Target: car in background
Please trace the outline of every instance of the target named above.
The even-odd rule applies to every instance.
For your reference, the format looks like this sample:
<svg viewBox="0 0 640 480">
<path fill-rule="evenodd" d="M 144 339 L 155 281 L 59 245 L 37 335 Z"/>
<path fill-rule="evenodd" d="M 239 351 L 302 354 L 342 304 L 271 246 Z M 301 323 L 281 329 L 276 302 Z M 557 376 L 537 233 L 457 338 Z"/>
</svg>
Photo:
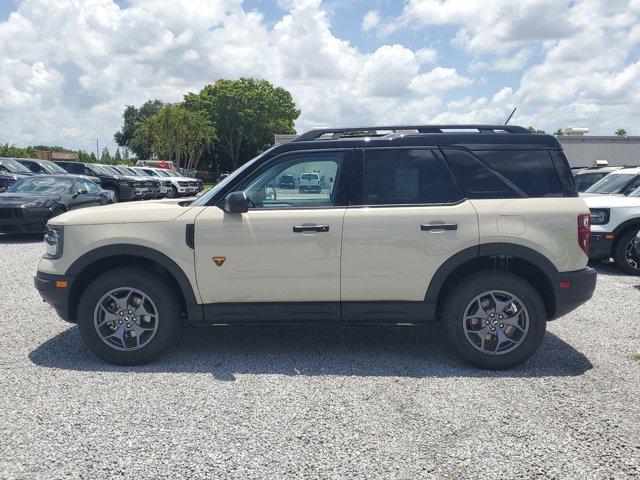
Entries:
<svg viewBox="0 0 640 480">
<path fill-rule="evenodd" d="M 321 193 L 320 178 L 320 174 L 313 172 L 309 173 L 304 173 L 300 176 L 298 189 L 300 193 Z"/>
<path fill-rule="evenodd" d="M 84 163 L 72 161 L 55 161 L 55 163 L 63 168 L 70 173 L 98 178 L 101 182 L 103 189 L 113 192 L 114 196 L 116 202 L 129 200 L 142 199 L 147 194 L 145 182 L 141 180 L 136 180 L 135 177 L 124 176 L 114 171 L 107 170 L 100 165 L 89 163 Z"/>
<path fill-rule="evenodd" d="M 173 177 L 181 179 L 180 181 L 187 182 L 186 185 L 189 191 L 189 195 L 193 195 L 198 193 L 204 189 L 204 182 L 200 179 L 193 177 L 186 176 L 178 170 L 166 170 L 169 175 Z"/>
<path fill-rule="evenodd" d="M 287 174 L 280 176 L 278 183 L 278 187 L 282 189 L 295 189 L 295 180 L 293 176 L 294 175 L 285 175 Z"/>
<path fill-rule="evenodd" d="M 118 165 L 108 165 L 111 169 L 115 170 L 121 174 L 131 177 L 138 181 L 142 180 L 142 181 L 146 182 L 146 187 L 148 190 L 148 192 L 144 199 L 157 199 L 162 197 L 161 187 L 159 181 L 150 177 L 147 175 L 142 175 L 137 172 L 130 169 L 126 166 Z"/>
<path fill-rule="evenodd" d="M 622 167 L 611 172 L 583 192 L 581 196 L 587 197 L 593 195 L 609 195 L 616 194 L 627 195 L 632 192 L 640 186 L 640 167 Z"/>
<path fill-rule="evenodd" d="M 167 196 L 170 198 L 176 198 L 195 194 L 198 190 L 197 186 L 191 184 L 189 178 L 182 177 L 173 170 L 151 167 L 136 167 L 150 175 L 168 179 L 171 183 L 171 193 Z"/>
<path fill-rule="evenodd" d="M 29 169 L 25 167 L 14 158 L 0 157 L 0 192 L 5 190 L 14 183 L 22 179 L 32 175 L 32 173 Z"/>
<path fill-rule="evenodd" d="M 583 192 L 585 191 L 610 173 L 623 168 L 619 166 L 608 166 L 608 162 L 607 164 L 597 164 L 594 166 L 586 168 L 582 168 L 576 172 L 574 172 L 574 181 L 579 192 Z"/>
<path fill-rule="evenodd" d="M 48 220 L 67 211 L 85 207 L 104 205 L 115 202 L 112 193 L 104 190 L 96 183 L 86 178 L 67 174 L 62 175 L 36 175 L 22 179 L 9 187 L 6 192 L 0 194 L 0 233 L 42 233 L 46 231 L 46 224 Z"/>
<path fill-rule="evenodd" d="M 590 210 L 591 228 L 590 241 L 591 245 L 589 257 L 593 260 L 606 260 L 613 258 L 615 266 L 630 274 L 640 275 L 640 252 L 636 238 L 640 231 L 640 187 L 625 196 L 617 194 L 611 195 L 595 195 L 583 198 Z"/>
<path fill-rule="evenodd" d="M 35 174 L 71 175 L 71 174 L 55 163 L 49 160 L 35 159 L 30 159 L 18 158 L 17 161 L 29 169 Z M 77 175 L 94 182 L 101 186 L 100 178 L 91 176 L 85 176 Z"/>
</svg>

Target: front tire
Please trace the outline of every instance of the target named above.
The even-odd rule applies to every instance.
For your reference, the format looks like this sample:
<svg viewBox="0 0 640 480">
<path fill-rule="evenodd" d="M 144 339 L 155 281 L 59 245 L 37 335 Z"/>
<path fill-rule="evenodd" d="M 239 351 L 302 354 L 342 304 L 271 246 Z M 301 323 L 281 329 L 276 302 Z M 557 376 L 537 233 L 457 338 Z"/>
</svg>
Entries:
<svg viewBox="0 0 640 480">
<path fill-rule="evenodd" d="M 622 270 L 633 275 L 640 275 L 640 243 L 635 239 L 638 232 L 637 228 L 632 230 L 624 234 L 617 239 L 613 252 L 613 257 L 615 265 Z"/>
<path fill-rule="evenodd" d="M 115 188 L 109 187 L 108 187 L 104 189 L 112 192 L 113 194 L 113 203 L 117 203 L 120 201 L 120 197 L 118 192 Z"/>
<path fill-rule="evenodd" d="M 78 325 L 82 340 L 91 352 L 106 362 L 121 365 L 134 365 L 146 363 L 155 359 L 170 347 L 180 335 L 182 314 L 179 299 L 170 283 L 163 277 L 147 269 L 134 267 L 123 267 L 108 271 L 98 276 L 86 287 L 80 299 L 77 312 Z"/>
<path fill-rule="evenodd" d="M 545 334 L 547 317 L 545 308 L 540 296 L 533 286 L 520 277 L 509 272 L 493 270 L 484 270 L 470 275 L 453 286 L 445 299 L 441 314 L 441 319 L 447 341 L 465 361 L 478 368 L 499 370 L 511 368 L 522 363 L 532 356 L 540 346 Z"/>
</svg>

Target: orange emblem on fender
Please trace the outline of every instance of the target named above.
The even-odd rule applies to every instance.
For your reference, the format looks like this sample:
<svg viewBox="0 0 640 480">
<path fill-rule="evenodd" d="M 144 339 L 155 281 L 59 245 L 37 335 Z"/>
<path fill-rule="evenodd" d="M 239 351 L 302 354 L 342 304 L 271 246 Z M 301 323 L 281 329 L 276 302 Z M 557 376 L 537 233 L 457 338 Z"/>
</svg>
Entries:
<svg viewBox="0 0 640 480">
<path fill-rule="evenodd" d="M 212 259 L 218 267 L 222 266 L 226 259 L 226 257 L 212 257 Z"/>
</svg>

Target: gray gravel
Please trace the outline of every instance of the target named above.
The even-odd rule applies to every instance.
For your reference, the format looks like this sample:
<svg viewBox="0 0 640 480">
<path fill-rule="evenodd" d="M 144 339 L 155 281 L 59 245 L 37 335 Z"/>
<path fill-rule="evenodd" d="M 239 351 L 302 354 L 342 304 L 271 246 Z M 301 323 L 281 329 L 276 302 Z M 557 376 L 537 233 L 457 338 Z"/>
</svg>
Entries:
<svg viewBox="0 0 640 480">
<path fill-rule="evenodd" d="M 31 282 L 43 246 L 39 239 L 0 239 L 1 274 L 0 308 L 0 477 L 5 478 L 335 478 L 605 478 L 628 478 L 640 475 L 640 362 L 632 359 L 640 350 L 639 316 L 640 278 L 623 275 L 603 266 L 594 300 L 561 320 L 551 323 L 544 343 L 537 355 L 521 368 L 492 374 L 467 367 L 441 345 L 436 331 L 413 328 L 263 328 L 195 329 L 186 333 L 183 343 L 154 365 L 131 369 L 109 366 L 95 359 L 82 347 L 76 328 L 59 320 L 52 309 L 40 299 Z"/>
</svg>

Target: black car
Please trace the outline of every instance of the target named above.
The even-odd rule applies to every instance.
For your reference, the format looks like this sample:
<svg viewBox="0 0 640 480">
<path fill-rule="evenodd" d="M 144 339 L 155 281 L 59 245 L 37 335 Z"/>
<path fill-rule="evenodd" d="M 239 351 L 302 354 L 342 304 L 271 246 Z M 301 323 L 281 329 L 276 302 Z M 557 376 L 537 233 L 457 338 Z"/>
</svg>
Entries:
<svg viewBox="0 0 640 480">
<path fill-rule="evenodd" d="M 11 185 L 16 182 L 33 174 L 32 172 L 21 164 L 14 158 L 10 158 L 0 157 L 0 192 L 4 191 Z"/>
<path fill-rule="evenodd" d="M 24 179 L 11 185 L 6 192 L 0 194 L 0 233 L 40 233 L 45 231 L 47 221 L 51 218 L 72 209 L 113 203 L 113 197 L 111 193 L 103 190 L 99 185 L 85 178 L 68 175 L 37 175 Z"/>
<path fill-rule="evenodd" d="M 101 166 L 96 164 L 75 162 L 76 161 L 55 161 L 55 163 L 63 168 L 70 173 L 94 177 L 100 179 L 103 189 L 112 191 L 116 201 L 131 200 L 144 197 L 140 190 L 144 187 L 144 182 L 137 182 L 129 177 L 122 176 L 107 170 Z"/>
<path fill-rule="evenodd" d="M 282 175 L 279 179 L 278 187 L 284 189 L 295 189 L 295 181 L 293 176 L 291 175 Z"/>
<path fill-rule="evenodd" d="M 16 160 L 35 174 L 58 175 L 72 175 L 54 162 L 48 160 L 38 159 L 17 158 Z M 81 176 L 84 178 L 92 181 L 100 185 L 101 183 L 99 178 L 91 176 Z"/>
</svg>

